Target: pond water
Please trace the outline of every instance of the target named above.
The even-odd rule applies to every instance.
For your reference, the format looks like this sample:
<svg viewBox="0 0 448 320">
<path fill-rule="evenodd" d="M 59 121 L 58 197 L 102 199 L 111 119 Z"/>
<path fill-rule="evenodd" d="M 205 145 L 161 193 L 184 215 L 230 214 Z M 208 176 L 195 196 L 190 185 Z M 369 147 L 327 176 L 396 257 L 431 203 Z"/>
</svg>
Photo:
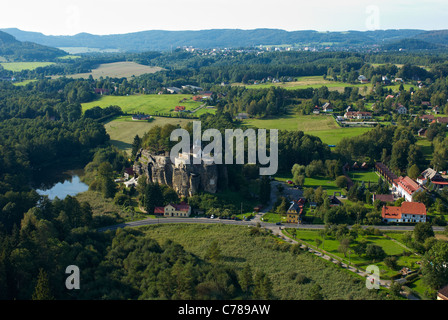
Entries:
<svg viewBox="0 0 448 320">
<path fill-rule="evenodd" d="M 60 173 L 50 172 L 42 172 L 39 176 L 34 184 L 34 187 L 37 193 L 41 195 L 47 195 L 51 201 L 56 197 L 60 199 L 64 199 L 67 195 L 74 196 L 80 193 L 84 192 L 88 190 L 88 185 L 82 182 L 80 178 L 83 174 L 82 170 L 71 170 Z"/>
</svg>

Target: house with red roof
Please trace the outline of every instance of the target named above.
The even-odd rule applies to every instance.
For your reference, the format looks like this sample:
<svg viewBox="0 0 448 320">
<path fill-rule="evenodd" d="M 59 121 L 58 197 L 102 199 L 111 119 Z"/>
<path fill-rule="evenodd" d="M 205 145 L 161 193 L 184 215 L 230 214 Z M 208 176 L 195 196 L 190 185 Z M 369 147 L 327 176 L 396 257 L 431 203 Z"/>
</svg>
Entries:
<svg viewBox="0 0 448 320">
<path fill-rule="evenodd" d="M 405 176 L 407 177 L 399 177 L 393 181 L 393 191 L 400 197 L 404 197 L 408 202 L 412 202 L 412 196 L 418 192 L 419 192 L 423 191 L 423 187 L 420 186 L 417 182 L 410 178 L 411 177 Z"/>
<path fill-rule="evenodd" d="M 181 112 L 185 111 L 185 106 L 176 106 L 175 109 L 176 112 Z"/>
<path fill-rule="evenodd" d="M 401 207 L 389 206 L 383 206 L 382 211 L 382 217 L 383 221 L 387 223 L 391 222 L 408 223 L 426 222 L 426 208 L 424 204 L 419 202 L 402 202 Z"/>
<path fill-rule="evenodd" d="M 169 204 L 164 207 L 155 207 L 154 212 L 156 214 L 163 214 L 163 216 L 168 217 L 189 217 L 191 213 L 191 206 L 190 206 L 184 202 L 183 202 L 179 204 Z"/>
</svg>

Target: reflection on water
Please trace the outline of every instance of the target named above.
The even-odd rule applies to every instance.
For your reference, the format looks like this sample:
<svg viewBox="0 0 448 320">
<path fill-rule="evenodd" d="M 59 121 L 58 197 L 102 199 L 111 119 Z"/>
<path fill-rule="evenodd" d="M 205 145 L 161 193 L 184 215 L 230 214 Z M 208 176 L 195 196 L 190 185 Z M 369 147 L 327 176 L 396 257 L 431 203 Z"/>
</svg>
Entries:
<svg viewBox="0 0 448 320">
<path fill-rule="evenodd" d="M 48 171 L 39 173 L 39 175 L 35 177 L 34 187 L 36 190 L 36 192 L 42 195 L 47 195 L 52 201 L 56 196 L 60 199 L 64 199 L 67 195 L 74 196 L 80 193 L 84 192 L 88 190 L 88 185 L 84 183 L 80 179 L 80 175 L 82 176 L 83 173 L 82 170 L 70 170 L 72 171 L 60 172 L 54 172 Z"/>
</svg>

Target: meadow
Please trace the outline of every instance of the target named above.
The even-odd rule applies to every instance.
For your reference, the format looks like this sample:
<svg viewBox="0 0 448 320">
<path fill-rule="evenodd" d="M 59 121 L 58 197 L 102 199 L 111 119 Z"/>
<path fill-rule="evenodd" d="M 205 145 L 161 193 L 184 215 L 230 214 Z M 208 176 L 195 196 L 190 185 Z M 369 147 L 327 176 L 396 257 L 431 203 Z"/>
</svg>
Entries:
<svg viewBox="0 0 448 320">
<path fill-rule="evenodd" d="M 87 110 L 96 106 L 104 108 L 113 105 L 117 105 L 126 113 L 143 113 L 147 114 L 164 113 L 174 113 L 175 106 L 185 106 L 186 110 L 190 111 L 194 110 L 202 105 L 202 102 L 197 102 L 192 100 L 192 95 L 184 94 L 166 94 L 162 95 L 154 94 L 149 94 L 147 95 L 112 96 L 112 95 L 103 96 L 98 100 L 82 104 L 83 111 Z M 211 113 L 215 110 L 208 109 Z"/>
<path fill-rule="evenodd" d="M 295 232 L 296 239 L 301 240 L 312 246 L 316 247 L 316 239 L 319 239 L 322 243 L 319 247 L 319 249 L 338 257 L 342 259 L 347 263 L 349 262 L 362 268 L 373 263 L 379 267 L 382 279 L 389 279 L 398 274 L 397 270 L 393 270 L 385 265 L 383 261 L 372 261 L 363 255 L 359 255 L 355 253 L 354 248 L 361 240 L 366 241 L 367 244 L 374 244 L 382 247 L 387 256 L 395 256 L 398 258 L 397 262 L 399 267 L 398 270 L 406 266 L 414 270 L 418 265 L 415 263 L 421 260 L 420 256 L 416 255 L 402 244 L 393 238 L 389 238 L 383 235 L 359 235 L 354 240 L 350 246 L 351 255 L 347 254 L 346 256 L 338 250 L 341 242 L 333 237 L 327 236 L 323 238 L 319 235 L 319 231 L 306 229 L 289 229 Z M 404 251 L 410 253 L 410 255 L 403 255 Z"/>
<path fill-rule="evenodd" d="M 81 79 L 79 78 L 87 79 L 91 75 L 95 79 L 110 77 L 117 78 L 130 78 L 134 76 L 137 77 L 144 74 L 150 73 L 154 73 L 162 70 L 162 68 L 149 66 L 138 64 L 134 62 L 121 62 L 101 64 L 97 69 L 93 69 L 90 73 L 81 73 L 70 75 L 66 75 L 66 77 L 76 79 Z M 61 76 L 52 76 L 53 79 L 60 77 Z"/>
<path fill-rule="evenodd" d="M 183 126 L 192 120 L 176 118 L 155 117 L 150 121 L 133 121 L 131 116 L 120 116 L 104 124 L 106 130 L 110 137 L 110 142 L 119 149 L 125 151 L 130 154 L 132 147 L 132 143 L 135 136 L 138 135 L 141 137 L 154 126 L 163 126 L 168 123 L 170 124 Z"/>
<path fill-rule="evenodd" d="M 362 84 L 354 84 L 337 81 L 334 81 L 325 79 L 321 76 L 303 76 L 295 79 L 295 81 L 287 82 L 270 83 L 254 84 L 248 85 L 240 83 L 231 84 L 237 86 L 245 86 L 249 89 L 259 89 L 268 88 L 272 86 L 277 86 L 289 90 L 303 89 L 312 88 L 317 89 L 325 85 L 329 90 L 343 92 L 345 87 L 358 87 L 360 94 L 364 95 L 372 91 L 372 83 Z M 399 84 L 393 84 L 384 87 L 387 89 L 392 89 L 393 91 L 397 92 L 399 88 Z M 409 84 L 404 84 L 404 88 L 407 90 L 413 86 Z"/>
<path fill-rule="evenodd" d="M 33 70 L 40 67 L 44 67 L 55 64 L 52 62 L 2 62 L 0 65 L 6 70 L 14 72 L 19 72 L 25 70 Z"/>
<path fill-rule="evenodd" d="M 347 137 L 351 137 L 360 135 L 370 130 L 370 128 L 364 127 L 339 127 L 333 117 L 328 115 L 306 115 L 292 114 L 285 116 L 267 119 L 250 119 L 244 120 L 244 124 L 249 127 L 253 127 L 267 129 L 295 130 L 299 130 L 311 135 L 317 136 L 325 143 L 332 145 L 337 145 L 342 138 Z"/>
<path fill-rule="evenodd" d="M 247 226 L 235 226 L 220 224 L 164 224 L 155 226 L 147 226 L 138 228 L 160 243 L 170 240 L 183 246 L 185 250 L 203 258 L 211 242 L 218 241 L 221 252 L 220 263 L 231 267 L 240 273 L 246 264 L 250 265 L 254 274 L 258 271 L 268 274 L 271 280 L 275 298 L 285 300 L 297 300 L 310 299 L 310 290 L 316 283 L 322 287 L 321 292 L 325 299 L 378 299 L 376 293 L 366 289 L 364 279 L 310 254 L 303 252 L 299 254 L 291 252 L 291 245 L 269 235 L 253 235 Z"/>
</svg>

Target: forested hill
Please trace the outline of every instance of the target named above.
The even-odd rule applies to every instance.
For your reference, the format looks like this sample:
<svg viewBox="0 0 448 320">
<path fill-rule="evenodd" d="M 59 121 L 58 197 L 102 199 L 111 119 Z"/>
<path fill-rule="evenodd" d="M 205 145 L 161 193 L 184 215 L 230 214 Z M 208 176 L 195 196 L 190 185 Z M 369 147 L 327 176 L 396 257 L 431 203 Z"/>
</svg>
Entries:
<svg viewBox="0 0 448 320">
<path fill-rule="evenodd" d="M 435 43 L 448 44 L 445 34 L 441 31 L 429 31 L 409 29 L 365 31 L 327 32 L 320 32 L 311 30 L 293 31 L 288 31 L 277 29 L 255 29 L 251 30 L 229 29 L 217 29 L 194 31 L 172 31 L 154 30 L 123 34 L 107 35 L 102 36 L 85 33 L 81 33 L 73 36 L 49 36 L 41 33 L 24 31 L 14 28 L 2 30 L 14 36 L 21 41 L 32 41 L 43 45 L 55 47 L 80 47 L 97 48 L 102 50 L 111 49 L 133 52 L 168 50 L 184 46 L 192 46 L 198 48 L 205 48 L 246 47 L 262 45 L 288 45 L 327 46 L 345 48 L 352 48 L 379 45 L 404 39 L 410 39 L 418 37 L 419 40 Z"/>
<path fill-rule="evenodd" d="M 0 31 L 0 56 L 8 60 L 13 61 L 47 61 L 52 60 L 58 57 L 66 55 L 67 53 L 59 49 L 50 47 L 35 43 L 31 42 L 23 42 L 19 41 L 13 36 L 7 33 Z"/>
</svg>

